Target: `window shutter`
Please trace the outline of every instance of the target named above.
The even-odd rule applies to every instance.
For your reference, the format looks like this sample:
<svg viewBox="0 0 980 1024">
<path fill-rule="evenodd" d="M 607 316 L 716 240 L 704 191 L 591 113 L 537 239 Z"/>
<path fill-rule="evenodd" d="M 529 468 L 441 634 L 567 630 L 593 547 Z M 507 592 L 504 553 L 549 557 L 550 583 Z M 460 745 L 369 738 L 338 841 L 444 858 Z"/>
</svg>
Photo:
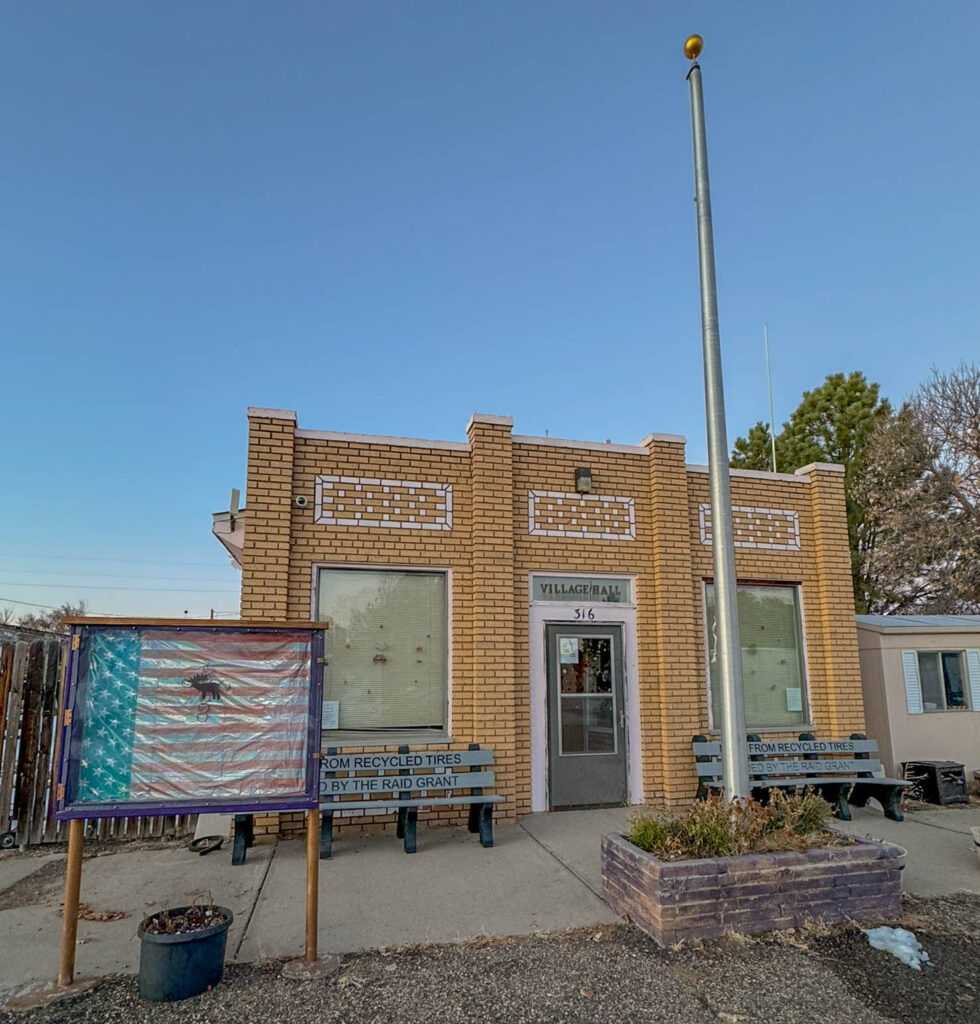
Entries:
<svg viewBox="0 0 980 1024">
<path fill-rule="evenodd" d="M 970 695 L 970 705 L 973 710 L 980 711 L 980 650 L 972 649 L 965 651 Z"/>
<path fill-rule="evenodd" d="M 908 713 L 913 714 L 921 714 L 923 710 L 918 668 L 917 652 L 905 649 L 902 653 L 902 662 Z"/>
</svg>

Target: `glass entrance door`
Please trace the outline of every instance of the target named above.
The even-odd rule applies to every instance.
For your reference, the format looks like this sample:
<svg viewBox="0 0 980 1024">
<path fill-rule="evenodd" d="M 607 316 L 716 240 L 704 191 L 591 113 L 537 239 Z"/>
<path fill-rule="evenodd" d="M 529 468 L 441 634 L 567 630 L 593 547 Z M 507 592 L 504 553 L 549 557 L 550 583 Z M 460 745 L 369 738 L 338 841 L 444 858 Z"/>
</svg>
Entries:
<svg viewBox="0 0 980 1024">
<path fill-rule="evenodd" d="M 549 773 L 550 805 L 556 807 L 625 804 L 627 796 L 624 689 L 623 680 L 622 627 L 616 624 L 585 626 L 570 623 L 546 625 L 548 693 Z"/>
</svg>

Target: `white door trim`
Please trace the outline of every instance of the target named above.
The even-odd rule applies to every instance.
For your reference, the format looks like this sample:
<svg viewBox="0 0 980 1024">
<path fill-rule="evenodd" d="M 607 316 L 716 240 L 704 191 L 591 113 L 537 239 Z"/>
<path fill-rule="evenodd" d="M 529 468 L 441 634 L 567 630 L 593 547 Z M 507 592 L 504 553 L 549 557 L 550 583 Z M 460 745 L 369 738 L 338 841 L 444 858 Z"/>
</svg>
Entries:
<svg viewBox="0 0 980 1024">
<path fill-rule="evenodd" d="M 643 802 L 641 734 L 638 710 L 639 706 L 638 666 L 636 632 L 636 609 L 634 605 L 608 603 L 532 602 L 530 606 L 530 694 L 532 811 L 547 811 L 549 807 L 548 774 L 548 719 L 545 626 L 550 623 L 576 623 L 591 626 L 619 623 L 623 628 L 624 709 L 626 713 L 626 731 L 627 753 L 626 762 L 628 803 L 639 804 Z M 598 573 L 558 573 L 539 570 L 533 575 L 561 575 L 598 576 Z M 576 618 L 576 608 L 585 608 L 594 611 L 595 619 Z"/>
</svg>

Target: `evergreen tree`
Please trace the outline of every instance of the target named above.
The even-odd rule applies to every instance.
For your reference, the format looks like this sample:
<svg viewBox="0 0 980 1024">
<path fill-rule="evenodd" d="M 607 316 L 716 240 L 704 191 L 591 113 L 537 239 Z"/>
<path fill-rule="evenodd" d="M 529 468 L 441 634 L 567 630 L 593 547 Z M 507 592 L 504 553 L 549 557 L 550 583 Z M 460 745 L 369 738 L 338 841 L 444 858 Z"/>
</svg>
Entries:
<svg viewBox="0 0 980 1024">
<path fill-rule="evenodd" d="M 813 462 L 836 463 L 845 466 L 845 492 L 855 605 L 858 612 L 866 612 L 876 603 L 876 596 L 867 568 L 876 535 L 867 522 L 865 506 L 856 496 L 856 485 L 863 472 L 869 438 L 877 426 L 891 418 L 892 410 L 889 401 L 880 397 L 878 384 L 868 382 L 863 372 L 829 374 L 820 387 L 804 393 L 799 404 L 776 436 L 776 468 L 781 472 L 791 472 Z M 760 422 L 735 441 L 731 457 L 731 467 L 761 470 L 772 470 L 770 435 L 767 425 Z"/>
</svg>

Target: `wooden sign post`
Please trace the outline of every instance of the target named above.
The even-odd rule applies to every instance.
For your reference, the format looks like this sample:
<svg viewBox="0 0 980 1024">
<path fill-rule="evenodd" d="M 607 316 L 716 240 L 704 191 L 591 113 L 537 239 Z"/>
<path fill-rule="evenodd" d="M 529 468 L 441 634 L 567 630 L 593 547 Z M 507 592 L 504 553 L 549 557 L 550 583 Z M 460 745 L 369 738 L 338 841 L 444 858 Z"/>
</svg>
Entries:
<svg viewBox="0 0 980 1024">
<path fill-rule="evenodd" d="M 307 811 L 306 862 L 307 875 L 306 896 L 306 934 L 304 959 L 309 964 L 317 963 L 318 955 L 317 947 L 318 939 L 318 886 L 319 874 L 318 849 L 320 813 L 316 807 Z"/>
<path fill-rule="evenodd" d="M 281 976 L 294 980 L 312 980 L 326 978 L 339 970 L 341 959 L 336 955 L 318 956 L 319 861 L 319 837 L 321 813 L 317 807 L 307 811 L 306 826 L 306 868 L 305 945 L 303 958 L 286 962 L 281 972 Z"/>
<path fill-rule="evenodd" d="M 61 943 L 58 985 L 62 987 L 70 986 L 74 979 L 74 974 L 83 847 L 84 819 L 72 819 L 69 823 L 69 829 Z"/>
</svg>

